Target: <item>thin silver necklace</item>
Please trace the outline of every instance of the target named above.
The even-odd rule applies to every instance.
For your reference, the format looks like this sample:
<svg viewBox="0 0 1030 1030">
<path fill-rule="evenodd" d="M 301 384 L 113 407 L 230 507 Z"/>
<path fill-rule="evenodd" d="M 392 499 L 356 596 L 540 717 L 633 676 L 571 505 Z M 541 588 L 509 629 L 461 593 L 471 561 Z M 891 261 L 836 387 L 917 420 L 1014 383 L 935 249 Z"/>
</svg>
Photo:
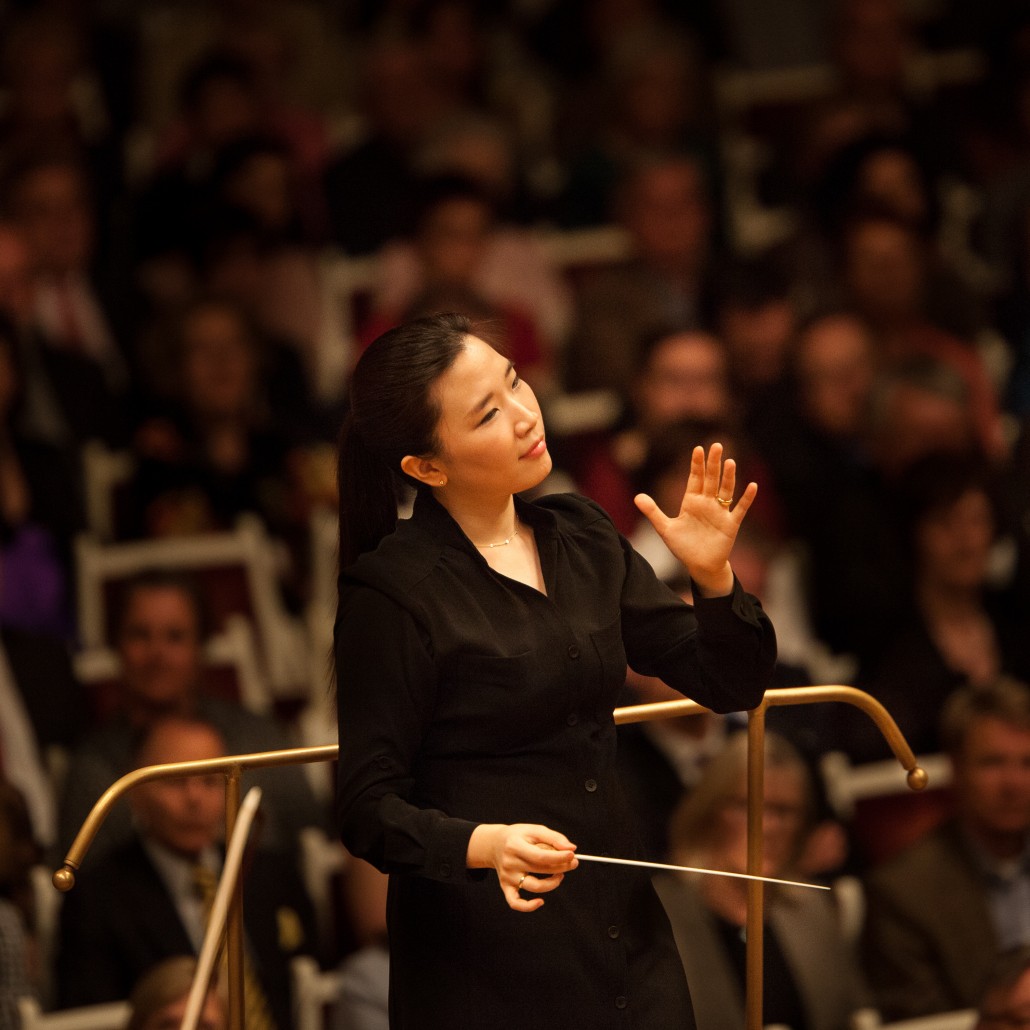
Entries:
<svg viewBox="0 0 1030 1030">
<path fill-rule="evenodd" d="M 474 545 L 479 549 L 490 549 L 505 546 L 511 543 L 519 535 L 520 523 L 516 516 L 514 531 L 509 537 L 501 541 L 493 543 Z"/>
</svg>

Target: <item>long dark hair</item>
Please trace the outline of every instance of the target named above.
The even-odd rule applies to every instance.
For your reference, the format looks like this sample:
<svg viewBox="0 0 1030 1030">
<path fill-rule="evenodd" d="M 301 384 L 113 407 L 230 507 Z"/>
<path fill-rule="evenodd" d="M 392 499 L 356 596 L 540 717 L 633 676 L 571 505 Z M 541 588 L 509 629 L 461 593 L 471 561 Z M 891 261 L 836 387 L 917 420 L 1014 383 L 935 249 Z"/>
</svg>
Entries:
<svg viewBox="0 0 1030 1030">
<path fill-rule="evenodd" d="M 397 486 L 402 476 L 399 463 L 407 455 L 432 455 L 439 450 L 437 428 L 440 412 L 431 389 L 436 380 L 451 367 L 472 331 L 471 323 L 462 315 L 448 313 L 412 320 L 379 336 L 358 360 L 350 383 L 350 407 L 342 429 L 339 448 L 338 479 L 340 498 L 340 566 L 350 565 L 361 554 L 372 549 L 395 527 L 397 514 Z"/>
</svg>

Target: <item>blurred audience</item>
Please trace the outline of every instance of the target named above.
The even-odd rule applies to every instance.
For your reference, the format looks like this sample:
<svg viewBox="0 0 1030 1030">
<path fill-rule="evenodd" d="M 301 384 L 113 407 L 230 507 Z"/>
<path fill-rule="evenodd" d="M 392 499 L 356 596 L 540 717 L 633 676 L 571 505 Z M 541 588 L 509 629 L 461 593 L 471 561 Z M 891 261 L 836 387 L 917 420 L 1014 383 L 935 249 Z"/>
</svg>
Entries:
<svg viewBox="0 0 1030 1030">
<path fill-rule="evenodd" d="M 987 987 L 994 961 L 1001 951 L 1030 943 L 1030 913 L 1027 848 L 1030 825 L 1030 686 L 1004 676 L 991 683 L 955 691 L 942 709 L 941 741 L 951 760 L 957 815 L 897 857 L 871 870 L 867 877 L 863 961 L 879 1009 L 885 1020 L 899 1020 L 977 1006 Z"/>
<path fill-rule="evenodd" d="M 330 161 L 325 174 L 324 188 L 329 215 L 330 238 L 350 255 L 365 255 L 375 252 L 387 242 L 403 236 L 412 223 L 416 178 L 415 153 L 440 115 L 440 101 L 431 85 L 424 52 L 410 39 L 389 37 L 370 42 L 362 55 L 358 79 L 358 96 L 364 121 L 362 138 Z M 368 197 L 376 197 L 376 203 L 368 203 Z"/>
<path fill-rule="evenodd" d="M 33 834 L 29 811 L 19 791 L 5 779 L 0 768 L 0 958 L 0 1026 L 15 1028 L 19 1026 L 18 1001 L 20 997 L 32 997 L 42 1001 L 43 987 L 49 972 L 41 967 L 43 959 L 36 931 L 35 904 L 29 869 L 41 859 L 39 845 Z"/>
<path fill-rule="evenodd" d="M 632 498 L 640 489 L 638 478 L 653 450 L 677 424 L 690 420 L 732 425 L 737 414 L 730 386 L 727 352 L 719 339 L 701 330 L 660 330 L 636 342 L 633 369 L 623 382 L 624 410 L 619 426 L 585 448 L 573 471 L 580 490 L 603 506 L 622 533 L 629 534 L 641 519 Z M 684 459 L 689 468 L 689 450 Z"/>
<path fill-rule="evenodd" d="M 71 604 L 71 558 L 73 537 L 84 525 L 80 468 L 66 459 L 68 454 L 52 444 L 24 435 L 19 428 L 19 415 L 24 393 L 24 376 L 19 359 L 16 328 L 0 314 L 0 627 L 8 627 L 69 640 L 72 635 Z"/>
<path fill-rule="evenodd" d="M 841 1030 L 849 1025 L 850 1017 L 868 1003 L 859 967 L 839 927 L 833 902 L 819 891 L 769 885 L 765 890 L 763 1014 L 766 1022 L 810 1029 Z M 688 980 L 698 1025 L 713 1030 L 738 1028 L 744 1019 L 746 882 L 736 878 L 684 873 L 658 873 L 654 882 L 670 919 Z M 812 772 L 800 754 L 785 740 L 771 733 L 766 736 L 764 775 L 763 875 L 794 880 L 826 872 L 825 860 L 835 865 L 843 858 L 840 828 L 820 821 Z M 739 733 L 730 738 L 723 751 L 710 762 L 700 782 L 674 813 L 670 834 L 672 863 L 743 874 L 747 869 L 747 734 Z"/>
<path fill-rule="evenodd" d="M 1003 953 L 998 959 L 992 971 L 979 1006 L 978 1020 L 973 1030 L 1015 1030 L 1030 1024 L 1030 946 L 1024 945 Z"/>
<path fill-rule="evenodd" d="M 1022 610 L 1010 591 L 997 589 L 992 582 L 992 556 L 999 529 L 994 483 L 982 457 L 933 454 L 912 465 L 906 472 L 902 491 L 897 496 L 905 551 L 911 571 L 907 594 L 908 615 L 893 630 L 880 660 L 860 670 L 857 684 L 885 704 L 916 754 L 939 752 L 938 715 L 948 696 L 962 685 L 989 685 L 1004 673 L 1030 683 L 1030 651 Z M 883 751 L 878 735 L 869 732 L 868 720 L 846 718 L 837 744 L 857 760 L 872 760 Z"/>
<path fill-rule="evenodd" d="M 65 420 L 64 431 L 77 442 L 96 437 L 115 444 L 124 439 L 124 395 L 128 385 L 129 362 L 117 323 L 127 317 L 128 291 L 102 291 L 96 278 L 96 214 L 88 195 L 89 187 L 82 167 L 72 158 L 42 155 L 30 157 L 9 169 L 2 202 L 20 239 L 13 247 L 24 246 L 29 291 L 14 299 L 9 311 L 19 322 L 27 346 L 42 353 L 33 354 L 33 367 L 42 364 Z"/>
<path fill-rule="evenodd" d="M 225 777 L 218 773 L 147 781 L 136 786 L 130 796 L 134 825 L 129 840 L 99 859 L 64 900 L 61 911 L 58 961 L 58 991 L 62 1005 L 73 1006 L 127 998 L 137 981 L 153 964 L 172 956 L 199 952 L 221 866 L 225 811 Z M 242 870 L 244 924 L 247 932 L 245 970 L 246 1006 L 255 1020 L 262 1009 L 261 1025 L 291 1027 L 289 959 L 298 954 L 310 953 L 315 939 L 312 908 L 289 856 L 256 847 Z M 134 767 L 217 758 L 226 755 L 226 742 L 214 725 L 197 717 L 165 716 L 148 726 L 138 738 L 132 758 Z"/>
<path fill-rule="evenodd" d="M 56 768 L 77 740 L 89 713 L 82 687 L 74 675 L 70 643 L 63 639 L 8 628 L 0 630 L 0 772 L 20 793 L 28 810 L 33 836 L 40 846 L 50 849 L 57 840 L 57 802 L 55 796 Z"/>
<path fill-rule="evenodd" d="M 576 328 L 570 341 L 565 374 L 566 386 L 574 390 L 603 388 L 617 391 L 628 381 L 638 361 L 637 342 L 661 328 L 699 329 L 705 322 L 709 306 L 713 212 L 704 170 L 697 160 L 687 156 L 649 157 L 628 170 L 618 186 L 617 218 L 630 235 L 632 255 L 623 263 L 584 274 L 577 300 Z"/>
<path fill-rule="evenodd" d="M 415 281 L 420 291 L 407 299 L 406 307 L 383 307 L 392 294 L 396 305 L 404 295 L 388 281 L 389 269 L 384 270 L 383 292 L 362 337 L 366 344 L 383 332 L 411 316 L 455 309 L 478 321 L 495 321 L 502 347 L 518 368 L 520 373 L 546 396 L 554 373 L 554 359 L 545 346 L 541 330 L 529 311 L 489 296 L 482 284 L 481 272 L 488 256 L 495 227 L 495 207 L 489 196 L 474 182 L 454 176 L 442 176 L 422 181 L 420 211 L 410 253 L 417 263 Z"/>
<path fill-rule="evenodd" d="M 206 691 L 202 648 L 209 628 L 199 587 L 187 577 L 158 570 L 141 572 L 124 584 L 114 637 L 121 665 L 116 712 L 101 724 L 84 733 L 70 759 L 60 806 L 60 845 L 65 851 L 93 805 L 107 787 L 132 768 L 133 744 L 146 729 L 165 716 L 195 717 L 210 721 L 224 738 L 229 753 L 238 754 L 285 749 L 292 746 L 284 729 L 276 722 Z M 299 765 L 278 769 L 255 770 L 247 779 L 264 789 L 264 843 L 293 853 L 301 827 L 325 824 L 329 815 L 321 810 Z M 94 856 L 125 841 L 131 835 L 131 817 L 124 803 L 112 809 L 90 850 Z"/>
<path fill-rule="evenodd" d="M 233 303 L 212 298 L 190 304 L 175 324 L 167 354 L 155 358 L 151 374 L 165 411 L 151 411 L 135 432 L 134 449 L 138 462 L 132 492 L 136 512 L 130 528 L 136 535 L 161 536 L 229 529 L 244 512 L 258 513 L 273 533 L 289 535 L 291 515 L 286 468 L 288 456 L 304 426 L 282 424 L 272 414 L 298 405 L 273 344 L 265 347 L 244 312 Z"/>
<path fill-rule="evenodd" d="M 182 1025 L 198 961 L 191 955 L 180 955 L 162 960 L 143 973 L 132 989 L 128 998 L 132 1012 L 125 1030 L 175 1030 Z M 211 986 L 201 1009 L 197 1025 L 200 1030 L 229 1030 L 228 1005 L 223 986 L 216 983 Z"/>
<path fill-rule="evenodd" d="M 389 957 L 386 923 L 387 890 L 389 878 L 361 859 L 350 858 L 342 886 L 343 905 L 348 925 L 353 929 L 356 947 L 344 960 L 339 968 L 341 978 L 339 994 L 334 1004 L 332 1028 L 336 1030 L 389 1030 Z"/>
<path fill-rule="evenodd" d="M 200 715 L 216 723 L 231 751 L 285 746 L 305 723 L 262 720 L 210 695 L 201 657 L 206 628 L 190 591 L 155 583 L 132 601 L 117 640 L 123 671 L 114 721 L 99 727 L 73 671 L 76 534 L 113 504 L 113 542 L 223 529 L 245 512 L 270 530 L 290 612 L 325 623 L 311 585 L 332 559 L 319 553 L 312 513 L 336 505 L 332 451 L 361 340 L 415 312 L 462 309 L 511 355 L 543 399 L 556 471 L 546 487 L 590 493 L 656 567 L 664 560 L 631 501 L 641 488 L 673 508 L 693 443 L 720 438 L 761 488 L 736 550 L 736 573 L 772 613 L 780 644 L 779 684 L 859 683 L 883 698 L 919 750 L 941 744 L 930 716 L 949 695 L 1027 671 L 1019 621 L 1030 599 L 1030 116 L 1030 20 L 1013 4 L 914 4 L 896 0 L 678 5 L 649 0 L 487 5 L 474 0 L 80 3 L 4 4 L 0 56 L 0 746 L 7 777 L 22 791 L 38 846 L 66 843 L 91 803 L 130 764 L 135 736 L 162 714 Z M 701 717 L 622 729 L 628 779 L 656 856 L 667 850 L 666 813 L 724 748 L 727 721 Z M 815 755 L 834 745 L 861 760 L 887 754 L 832 706 L 778 707 L 769 724 Z M 326 821 L 294 768 L 266 777 L 269 842 L 293 848 L 298 826 Z M 383 953 L 350 909 L 333 965 L 356 943 L 351 990 L 382 1020 Z M 61 833 L 54 828 L 61 753 L 79 741 Z M 93 440 L 134 476 L 109 488 Z M 629 674 L 627 699 L 665 698 L 662 684 Z M 322 688 L 326 663 L 312 652 L 310 696 Z M 688 598 L 690 586 L 674 563 L 660 572 Z M 115 836 L 130 830 L 124 810 L 113 817 Z"/>
<path fill-rule="evenodd" d="M 842 238 L 842 274 L 845 293 L 872 328 L 880 360 L 891 365 L 918 357 L 931 358 L 954 369 L 965 383 L 979 443 L 990 456 L 1001 457 L 1005 452 L 1005 441 L 999 415 L 997 393 L 972 340 L 960 340 L 931 321 L 927 305 L 928 280 L 926 243 L 917 230 L 893 214 L 872 212 L 855 215 L 844 228 Z"/>
<path fill-rule="evenodd" d="M 609 224 L 615 214 L 615 196 L 619 182 L 634 165 L 651 155 L 681 151 L 696 154 L 706 168 L 709 181 L 717 184 L 719 167 L 716 138 L 708 117 L 709 86 L 704 58 L 694 39 L 679 32 L 631 32 L 616 50 L 598 85 L 604 119 L 569 160 L 568 178 L 559 207 L 560 222 L 570 226 Z"/>
<path fill-rule="evenodd" d="M 527 225 L 531 217 L 526 213 L 519 158 L 511 131 L 500 120 L 478 112 L 464 112 L 441 121 L 429 133 L 414 158 L 422 181 L 427 180 L 431 194 L 433 182 L 459 178 L 475 185 L 492 210 L 491 226 L 473 276 L 473 286 L 494 304 L 521 310 L 530 317 L 549 356 L 563 348 L 571 328 L 572 300 L 568 285 Z M 397 238 L 377 254 L 377 304 L 383 308 L 401 309 L 409 304 L 425 283 L 410 241 Z M 415 219 L 425 210 L 425 198 L 418 192 L 413 199 L 420 202 L 412 213 Z"/>
</svg>

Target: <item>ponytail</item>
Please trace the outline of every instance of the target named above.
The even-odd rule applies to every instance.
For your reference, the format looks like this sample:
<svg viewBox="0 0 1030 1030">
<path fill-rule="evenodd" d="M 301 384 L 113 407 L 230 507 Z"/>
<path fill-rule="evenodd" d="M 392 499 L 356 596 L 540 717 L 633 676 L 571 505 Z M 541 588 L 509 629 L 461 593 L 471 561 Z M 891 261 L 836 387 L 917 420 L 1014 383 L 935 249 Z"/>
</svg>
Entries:
<svg viewBox="0 0 1030 1030">
<path fill-rule="evenodd" d="M 365 446 L 354 424 L 353 412 L 349 412 L 344 421 L 339 444 L 338 468 L 339 508 L 339 560 L 341 569 L 350 565 L 363 553 L 374 549 L 382 538 L 390 533 L 396 525 L 397 511 L 396 477 L 383 461 Z"/>
<path fill-rule="evenodd" d="M 382 538 L 394 530 L 397 518 L 397 487 L 403 479 L 400 464 L 406 455 L 425 456 L 439 452 L 437 429 L 440 412 L 431 389 L 463 350 L 472 325 L 465 317 L 455 314 L 442 314 L 410 321 L 381 335 L 366 349 L 355 367 L 350 386 L 350 407 L 341 432 L 338 460 L 340 559 L 341 569 L 354 562 L 360 555 L 375 548 Z"/>
</svg>

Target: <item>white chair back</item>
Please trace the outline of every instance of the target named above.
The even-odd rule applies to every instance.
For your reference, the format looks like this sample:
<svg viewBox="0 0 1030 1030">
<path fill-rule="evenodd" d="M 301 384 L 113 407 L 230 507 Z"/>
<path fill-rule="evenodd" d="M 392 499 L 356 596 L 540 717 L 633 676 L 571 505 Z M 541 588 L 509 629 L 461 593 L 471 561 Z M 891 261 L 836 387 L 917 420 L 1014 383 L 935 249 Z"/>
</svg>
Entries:
<svg viewBox="0 0 1030 1030">
<path fill-rule="evenodd" d="M 21 1030 L 124 1030 L 131 1012 L 128 1002 L 122 1001 L 86 1006 L 45 1013 L 35 998 L 20 998 L 18 1004 Z"/>
</svg>

